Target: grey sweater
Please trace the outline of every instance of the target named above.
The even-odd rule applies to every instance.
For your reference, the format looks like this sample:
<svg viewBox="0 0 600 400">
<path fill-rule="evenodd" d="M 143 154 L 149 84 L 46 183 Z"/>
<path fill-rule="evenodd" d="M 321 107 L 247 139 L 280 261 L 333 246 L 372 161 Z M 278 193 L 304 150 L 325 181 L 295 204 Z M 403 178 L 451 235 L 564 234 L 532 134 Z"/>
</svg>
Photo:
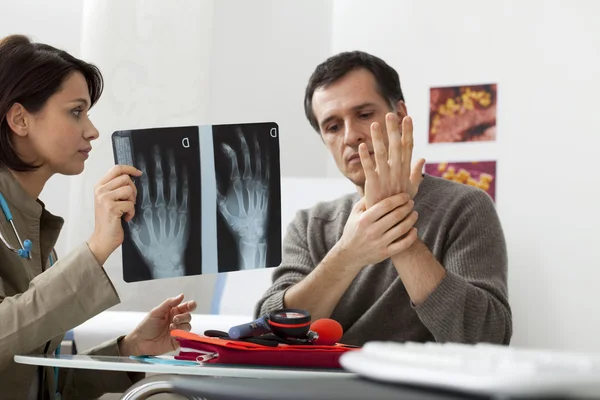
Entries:
<svg viewBox="0 0 600 400">
<path fill-rule="evenodd" d="M 495 207 L 489 196 L 480 189 L 434 177 L 425 175 L 415 199 L 415 208 L 420 215 L 416 225 L 420 238 L 447 271 L 445 277 L 424 303 L 414 306 L 390 258 L 378 264 L 366 266 L 353 281 L 334 309 L 331 317 L 342 325 L 344 333 L 341 343 L 361 345 L 370 340 L 459 342 L 466 343 L 486 342 L 508 344 L 512 334 L 512 319 L 507 290 L 507 253 L 505 239 Z M 355 192 L 329 202 L 322 202 L 307 210 L 300 210 L 288 227 L 283 244 L 282 264 L 273 271 L 273 283 L 256 306 L 256 315 L 262 315 L 285 307 L 283 301 L 285 291 L 311 273 L 340 238 L 353 205 L 360 199 Z"/>
</svg>

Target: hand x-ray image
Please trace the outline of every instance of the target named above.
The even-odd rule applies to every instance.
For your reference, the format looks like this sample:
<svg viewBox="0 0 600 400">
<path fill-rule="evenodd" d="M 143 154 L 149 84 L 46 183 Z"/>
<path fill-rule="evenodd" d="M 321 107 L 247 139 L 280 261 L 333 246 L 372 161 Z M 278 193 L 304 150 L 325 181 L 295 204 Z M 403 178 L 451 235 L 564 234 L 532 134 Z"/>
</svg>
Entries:
<svg viewBox="0 0 600 400">
<path fill-rule="evenodd" d="M 281 233 L 280 186 L 278 134 L 278 127 L 274 124 L 249 124 L 245 125 L 213 126 L 214 153 L 217 179 L 217 204 L 219 213 L 217 223 L 219 266 L 219 272 L 255 269 L 278 265 L 281 259 Z"/>
<path fill-rule="evenodd" d="M 133 165 L 144 173 L 134 180 L 138 191 L 134 219 L 128 223 L 123 222 L 125 238 L 122 248 L 123 278 L 127 282 L 272 267 L 279 265 L 281 258 L 281 235 L 279 151 L 278 128 L 275 123 L 173 127 L 116 131 L 112 137 L 115 163 Z"/>
<path fill-rule="evenodd" d="M 126 282 L 202 274 L 202 248 L 191 244 L 201 242 L 201 210 L 196 205 L 201 203 L 201 179 L 198 129 L 193 127 L 166 128 L 116 132 L 113 136 L 113 145 L 116 163 L 133 165 L 142 171 L 142 176 L 134 179 L 138 191 L 135 210 L 135 217 L 128 223 L 124 223 L 125 239 L 123 245 L 123 277 Z"/>
</svg>

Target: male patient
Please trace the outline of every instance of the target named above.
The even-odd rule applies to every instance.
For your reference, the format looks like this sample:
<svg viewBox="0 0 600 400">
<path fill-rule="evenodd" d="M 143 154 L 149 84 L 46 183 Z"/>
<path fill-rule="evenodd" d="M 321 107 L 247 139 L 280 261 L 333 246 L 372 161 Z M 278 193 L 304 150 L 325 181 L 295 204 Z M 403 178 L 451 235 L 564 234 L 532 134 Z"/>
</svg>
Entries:
<svg viewBox="0 0 600 400">
<path fill-rule="evenodd" d="M 357 192 L 299 211 L 288 228 L 283 245 L 283 261 L 273 274 L 273 284 L 256 306 L 257 317 L 282 308 L 308 309 L 313 319 L 330 318 L 337 320 L 345 330 L 341 343 L 361 345 L 370 340 L 459 342 L 466 343 L 486 342 L 508 344 L 512 334 L 512 318 L 507 296 L 507 251 L 502 229 L 492 199 L 481 189 L 422 174 L 424 159 L 419 160 L 411 170 L 413 128 L 404 100 L 397 72 L 382 60 L 365 52 L 346 52 L 331 57 L 316 68 L 308 83 L 305 96 L 305 113 L 311 124 L 321 137 L 342 173 L 355 184 Z"/>
</svg>

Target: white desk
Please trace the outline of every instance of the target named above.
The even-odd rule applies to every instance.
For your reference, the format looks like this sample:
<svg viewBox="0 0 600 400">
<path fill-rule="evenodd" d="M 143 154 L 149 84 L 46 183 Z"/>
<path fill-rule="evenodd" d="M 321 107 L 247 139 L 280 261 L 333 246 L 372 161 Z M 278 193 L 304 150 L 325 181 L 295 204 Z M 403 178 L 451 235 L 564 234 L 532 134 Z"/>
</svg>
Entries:
<svg viewBox="0 0 600 400">
<path fill-rule="evenodd" d="M 32 365 L 66 368 L 138 372 L 157 374 L 173 374 L 194 375 L 218 377 L 249 378 L 336 378 L 342 379 L 355 377 L 355 374 L 342 370 L 320 369 L 299 369 L 256 366 L 206 365 L 179 365 L 153 364 L 131 359 L 127 357 L 76 355 L 61 355 L 57 357 L 53 355 L 34 355 L 22 356 L 16 355 L 14 359 L 16 363 Z"/>
</svg>

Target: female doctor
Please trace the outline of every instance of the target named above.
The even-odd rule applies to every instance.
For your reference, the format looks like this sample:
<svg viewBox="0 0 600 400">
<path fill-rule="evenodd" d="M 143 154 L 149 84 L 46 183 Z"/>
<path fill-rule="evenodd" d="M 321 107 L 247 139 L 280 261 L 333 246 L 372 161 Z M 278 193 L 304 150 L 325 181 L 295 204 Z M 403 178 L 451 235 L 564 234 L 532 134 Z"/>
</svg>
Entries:
<svg viewBox="0 0 600 400">
<path fill-rule="evenodd" d="M 12 358 L 18 354 L 51 354 L 55 352 L 66 332 L 101 312 L 119 303 L 119 298 L 102 265 L 124 239 L 121 221 L 133 218 L 136 189 L 130 176 L 139 176 L 141 172 L 130 166 L 116 166 L 109 170 L 95 187 L 95 226 L 92 236 L 58 261 L 53 249 L 64 221 L 47 211 L 38 197 L 50 177 L 55 174 L 74 175 L 82 172 L 98 132 L 88 117 L 88 110 L 99 100 L 103 85 L 102 77 L 96 67 L 47 45 L 34 43 L 24 36 L 14 35 L 0 40 L 0 192 L 6 204 L 5 215 L 0 214 L 0 337 L 0 399 L 58 398 L 96 398 L 107 392 L 122 392 L 144 376 L 139 374 L 46 368 L 16 364 Z M 92 349 L 88 354 L 121 356 L 162 354 L 177 349 L 177 342 L 170 338 L 170 329 L 190 330 L 190 312 L 196 308 L 195 301 L 183 302 L 183 296 L 179 295 L 164 302 L 152 310 L 133 332 Z M 31 241 L 30 253 L 26 251 L 29 243 L 23 243 L 27 238 Z"/>
</svg>

